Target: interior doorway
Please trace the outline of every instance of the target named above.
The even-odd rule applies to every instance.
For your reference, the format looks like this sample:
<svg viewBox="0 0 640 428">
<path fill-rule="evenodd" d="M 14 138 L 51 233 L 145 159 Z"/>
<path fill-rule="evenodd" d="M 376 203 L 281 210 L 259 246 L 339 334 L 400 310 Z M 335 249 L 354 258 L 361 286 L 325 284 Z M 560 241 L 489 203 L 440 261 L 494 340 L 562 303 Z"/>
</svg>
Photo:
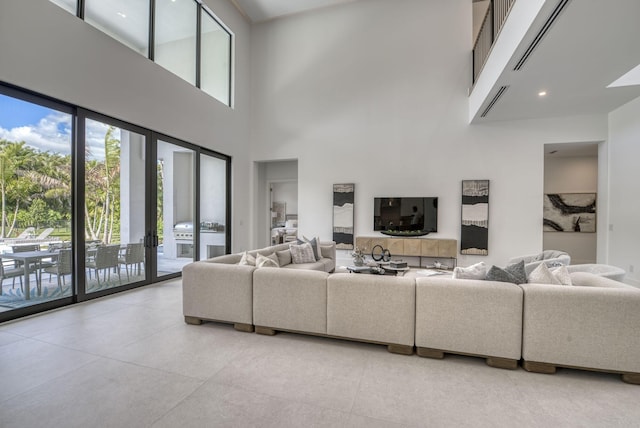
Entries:
<svg viewBox="0 0 640 428">
<path fill-rule="evenodd" d="M 581 143 L 546 144 L 544 148 L 544 165 L 543 250 L 565 250 L 571 257 L 571 264 L 597 263 L 597 237 L 598 193 L 598 159 L 599 142 Z"/>
<path fill-rule="evenodd" d="M 297 237 L 298 223 L 298 160 L 285 160 L 283 161 L 272 161 L 256 162 L 257 180 L 256 187 L 257 191 L 256 210 L 256 229 L 255 244 L 259 248 Z"/>
</svg>

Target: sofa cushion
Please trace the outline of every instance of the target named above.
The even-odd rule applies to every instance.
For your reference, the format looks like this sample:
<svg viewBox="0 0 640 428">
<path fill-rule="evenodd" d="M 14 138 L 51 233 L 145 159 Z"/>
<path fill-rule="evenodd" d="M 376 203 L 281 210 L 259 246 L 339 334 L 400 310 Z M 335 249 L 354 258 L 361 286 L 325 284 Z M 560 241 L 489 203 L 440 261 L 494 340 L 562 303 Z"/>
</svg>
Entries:
<svg viewBox="0 0 640 428">
<path fill-rule="evenodd" d="M 275 252 L 278 258 L 278 260 L 279 266 L 282 267 L 292 263 L 292 256 L 290 248 L 285 250 Z"/>
<path fill-rule="evenodd" d="M 312 263 L 316 261 L 311 244 L 307 243 L 300 244 L 302 245 L 291 244 L 290 248 L 292 259 L 293 264 Z"/>
<path fill-rule="evenodd" d="M 256 259 L 256 267 L 260 268 L 267 267 L 273 267 L 277 268 L 280 267 L 277 255 L 275 253 L 271 253 L 273 254 L 266 256 L 259 254 Z"/>
<path fill-rule="evenodd" d="M 527 283 L 527 276 L 525 268 L 525 264 L 524 261 L 520 261 L 520 262 L 513 264 L 508 265 L 505 269 L 505 271 L 510 273 L 518 280 L 514 283 L 518 284 Z"/>
<path fill-rule="evenodd" d="M 553 268 L 550 269 L 551 272 L 557 280 L 559 280 L 562 285 L 572 285 L 572 282 L 570 274 L 566 266 L 563 266 L 565 265 Z"/>
<path fill-rule="evenodd" d="M 515 284 L 517 282 L 517 278 L 512 274 L 505 270 L 494 265 L 489 270 L 485 278 L 486 280 L 493 281 L 506 282 L 510 282 Z"/>
<path fill-rule="evenodd" d="M 468 267 L 455 267 L 453 273 L 453 279 L 477 279 L 481 280 L 485 279 L 487 272 L 486 264 L 484 262 L 480 262 L 475 264 Z"/>
<path fill-rule="evenodd" d="M 242 255 L 242 257 L 238 263 L 240 265 L 256 266 L 256 258 L 252 255 L 245 251 Z"/>
<path fill-rule="evenodd" d="M 546 284 L 565 285 L 571 285 L 571 278 L 566 267 L 567 266 L 561 266 L 552 270 L 549 269 L 546 264 L 542 263 L 531 272 L 528 281 L 530 283 Z"/>
</svg>

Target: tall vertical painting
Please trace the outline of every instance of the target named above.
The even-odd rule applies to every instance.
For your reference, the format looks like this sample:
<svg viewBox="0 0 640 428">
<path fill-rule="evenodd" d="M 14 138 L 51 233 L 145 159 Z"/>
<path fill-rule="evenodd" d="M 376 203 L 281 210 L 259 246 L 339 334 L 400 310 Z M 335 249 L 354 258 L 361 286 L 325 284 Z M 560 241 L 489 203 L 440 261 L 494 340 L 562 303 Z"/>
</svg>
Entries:
<svg viewBox="0 0 640 428">
<path fill-rule="evenodd" d="M 468 255 L 488 255 L 488 232 L 489 210 L 489 180 L 462 180 L 462 187 L 461 248 L 461 254 Z"/>
<path fill-rule="evenodd" d="M 355 184 L 333 184 L 333 239 L 336 243 L 336 248 L 350 250 L 354 248 L 354 192 Z"/>
</svg>

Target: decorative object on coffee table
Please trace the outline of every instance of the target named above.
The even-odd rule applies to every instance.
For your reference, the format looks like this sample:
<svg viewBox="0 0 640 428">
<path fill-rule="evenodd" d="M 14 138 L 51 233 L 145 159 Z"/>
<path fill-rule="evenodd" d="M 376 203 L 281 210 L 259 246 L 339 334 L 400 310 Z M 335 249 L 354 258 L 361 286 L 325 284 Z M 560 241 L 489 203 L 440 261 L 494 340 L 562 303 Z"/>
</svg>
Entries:
<svg viewBox="0 0 640 428">
<path fill-rule="evenodd" d="M 391 254 L 389 250 L 388 249 L 384 249 L 381 245 L 375 245 L 372 250 L 372 253 L 371 253 L 373 260 L 378 262 L 380 261 L 389 262 L 391 259 Z"/>
<path fill-rule="evenodd" d="M 360 248 L 356 247 L 353 253 L 352 254 L 354 265 L 359 267 L 364 265 L 365 257 L 365 256 Z"/>
<path fill-rule="evenodd" d="M 596 193 L 565 193 L 561 194 L 546 194 L 544 199 L 543 216 L 543 231 L 548 232 L 596 232 Z"/>
<path fill-rule="evenodd" d="M 460 250 L 461 254 L 470 255 L 488 255 L 488 225 L 489 203 L 489 180 L 462 180 L 462 186 L 461 245 Z"/>
<path fill-rule="evenodd" d="M 352 183 L 348 184 L 333 184 L 333 240 L 337 243 L 336 248 L 349 250 L 354 248 L 354 192 L 355 184 Z"/>
</svg>

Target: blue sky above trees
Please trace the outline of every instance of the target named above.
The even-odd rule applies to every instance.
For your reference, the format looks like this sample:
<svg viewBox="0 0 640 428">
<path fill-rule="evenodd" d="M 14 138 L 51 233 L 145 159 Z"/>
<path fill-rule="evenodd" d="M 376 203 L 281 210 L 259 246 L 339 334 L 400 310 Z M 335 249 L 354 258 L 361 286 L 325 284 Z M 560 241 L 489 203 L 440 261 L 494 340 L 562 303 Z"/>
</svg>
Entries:
<svg viewBox="0 0 640 428">
<path fill-rule="evenodd" d="M 65 155 L 70 154 L 71 148 L 72 117 L 68 114 L 0 94 L 0 139 L 19 142 L 24 140 L 27 145 L 42 151 L 48 151 Z M 104 137 L 108 127 L 100 122 L 88 121 L 87 142 L 93 159 L 104 160 Z M 119 138 L 119 134 L 115 137 Z"/>
</svg>

